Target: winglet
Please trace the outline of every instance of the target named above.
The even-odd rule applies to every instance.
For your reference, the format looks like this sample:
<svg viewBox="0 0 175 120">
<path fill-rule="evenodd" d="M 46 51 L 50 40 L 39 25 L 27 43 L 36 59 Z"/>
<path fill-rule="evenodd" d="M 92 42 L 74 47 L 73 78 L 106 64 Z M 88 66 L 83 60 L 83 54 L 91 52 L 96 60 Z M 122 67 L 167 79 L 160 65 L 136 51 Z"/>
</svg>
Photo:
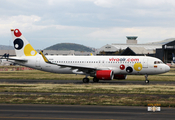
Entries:
<svg viewBox="0 0 175 120">
<path fill-rule="evenodd" d="M 41 50 L 40 53 L 41 54 L 43 58 L 46 63 L 50 63 L 50 61 L 46 58 L 42 52 Z"/>
</svg>

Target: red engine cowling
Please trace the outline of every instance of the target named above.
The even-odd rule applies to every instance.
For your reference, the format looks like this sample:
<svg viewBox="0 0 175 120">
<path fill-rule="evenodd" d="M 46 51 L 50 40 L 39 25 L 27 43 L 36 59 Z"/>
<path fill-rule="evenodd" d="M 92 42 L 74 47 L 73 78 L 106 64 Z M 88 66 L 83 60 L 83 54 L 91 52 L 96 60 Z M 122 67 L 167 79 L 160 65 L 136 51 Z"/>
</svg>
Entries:
<svg viewBox="0 0 175 120">
<path fill-rule="evenodd" d="M 109 70 L 97 70 L 96 73 L 96 78 L 102 80 L 112 80 L 114 76 L 113 73 L 113 71 Z"/>
<path fill-rule="evenodd" d="M 114 79 L 126 79 L 127 77 L 127 75 L 117 74 L 115 74 L 114 77 Z"/>
</svg>

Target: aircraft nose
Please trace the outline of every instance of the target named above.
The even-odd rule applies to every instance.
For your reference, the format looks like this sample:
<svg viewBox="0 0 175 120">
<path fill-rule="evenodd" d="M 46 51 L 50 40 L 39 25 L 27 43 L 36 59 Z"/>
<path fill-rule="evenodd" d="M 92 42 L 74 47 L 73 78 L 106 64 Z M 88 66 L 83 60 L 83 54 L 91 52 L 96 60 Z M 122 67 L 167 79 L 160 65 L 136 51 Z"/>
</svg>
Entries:
<svg viewBox="0 0 175 120">
<path fill-rule="evenodd" d="M 165 67 L 165 72 L 169 72 L 170 70 L 170 68 L 167 64 Z"/>
</svg>

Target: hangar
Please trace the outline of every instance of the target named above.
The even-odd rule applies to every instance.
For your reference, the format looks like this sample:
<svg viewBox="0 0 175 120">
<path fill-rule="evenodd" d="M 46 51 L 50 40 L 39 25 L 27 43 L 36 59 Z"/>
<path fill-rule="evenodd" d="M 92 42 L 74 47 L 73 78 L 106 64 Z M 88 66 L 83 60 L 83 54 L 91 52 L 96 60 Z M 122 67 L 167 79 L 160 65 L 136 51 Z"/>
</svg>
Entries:
<svg viewBox="0 0 175 120">
<path fill-rule="evenodd" d="M 137 56 L 135 55 L 140 56 L 145 55 L 150 56 L 154 56 L 154 52 L 155 54 L 154 50 L 148 50 L 143 47 L 128 47 L 120 54 L 123 55 L 130 55 L 135 56 L 133 55 Z"/>
<path fill-rule="evenodd" d="M 137 36 L 126 36 L 127 38 L 126 44 L 119 44 L 115 43 L 110 45 L 111 44 L 108 44 L 102 47 L 98 50 L 98 54 L 101 55 L 140 55 L 144 55 L 156 57 L 160 59 L 164 62 L 166 63 L 170 63 L 172 60 L 172 53 L 174 53 L 175 55 L 175 38 L 167 39 L 162 41 L 149 43 L 145 44 L 137 44 Z"/>
<path fill-rule="evenodd" d="M 162 48 L 160 49 L 156 49 L 156 53 L 155 57 L 159 58 L 160 59 L 164 62 L 167 63 L 171 63 L 172 59 L 172 53 L 174 53 L 175 55 L 175 38 L 170 38 L 172 39 L 168 39 L 164 41 L 161 41 L 162 45 Z"/>
<path fill-rule="evenodd" d="M 126 44 L 119 44 L 115 43 L 110 45 L 108 44 L 102 47 L 98 50 L 100 55 L 102 53 L 104 54 L 105 52 L 105 55 L 113 55 L 118 52 L 115 51 L 119 51 L 119 55 L 146 55 L 155 54 L 157 48 L 162 48 L 162 45 L 160 44 L 154 44 L 150 43 L 146 44 L 137 44 L 137 36 L 126 36 L 127 38 Z M 130 54 L 131 53 L 133 54 Z"/>
</svg>

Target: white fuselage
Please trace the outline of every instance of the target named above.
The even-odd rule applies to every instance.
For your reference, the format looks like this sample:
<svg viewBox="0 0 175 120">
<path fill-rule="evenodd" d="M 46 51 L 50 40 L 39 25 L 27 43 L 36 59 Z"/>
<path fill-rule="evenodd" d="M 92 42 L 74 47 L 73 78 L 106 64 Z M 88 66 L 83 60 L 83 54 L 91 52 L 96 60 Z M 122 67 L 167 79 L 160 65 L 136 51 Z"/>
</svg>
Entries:
<svg viewBox="0 0 175 120">
<path fill-rule="evenodd" d="M 100 80 L 124 79 L 126 79 L 127 74 L 132 75 L 140 75 L 144 74 L 146 79 L 145 83 L 149 83 L 149 79 L 148 81 L 147 78 L 148 75 L 164 73 L 169 71 L 170 70 L 169 66 L 165 65 L 162 61 L 156 58 L 144 56 L 45 56 L 41 51 L 39 55 L 36 51 L 30 44 L 20 31 L 19 29 L 11 29 L 12 39 L 13 37 L 13 42 L 16 54 L 17 57 L 12 58 L 8 58 L 8 60 L 12 60 L 14 62 L 18 64 L 36 69 L 45 71 L 49 72 L 67 74 L 83 74 L 87 76 L 83 79 L 84 84 L 89 82 L 89 78 L 86 77 L 91 76 L 92 76 L 94 82 L 98 82 Z"/>
<path fill-rule="evenodd" d="M 105 70 L 108 69 L 113 71 L 115 73 L 113 74 L 138 75 L 148 75 L 165 73 L 165 72 L 169 71 L 169 67 L 163 63 L 159 59 L 151 57 L 143 56 L 46 56 L 50 62 L 58 64 L 71 65 L 86 67 L 94 67 L 101 70 Z M 61 67 L 58 65 L 49 64 L 44 61 L 41 55 L 38 54 L 37 56 L 29 57 L 22 58 L 28 60 L 28 62 L 17 62 L 18 64 L 36 69 L 49 72 L 65 74 L 84 74 L 86 73 L 76 70 L 78 69 L 73 69 L 70 67 Z M 130 67 L 134 70 L 131 72 L 127 72 L 126 68 L 127 68 Z M 125 67 L 121 69 L 121 65 Z"/>
</svg>

